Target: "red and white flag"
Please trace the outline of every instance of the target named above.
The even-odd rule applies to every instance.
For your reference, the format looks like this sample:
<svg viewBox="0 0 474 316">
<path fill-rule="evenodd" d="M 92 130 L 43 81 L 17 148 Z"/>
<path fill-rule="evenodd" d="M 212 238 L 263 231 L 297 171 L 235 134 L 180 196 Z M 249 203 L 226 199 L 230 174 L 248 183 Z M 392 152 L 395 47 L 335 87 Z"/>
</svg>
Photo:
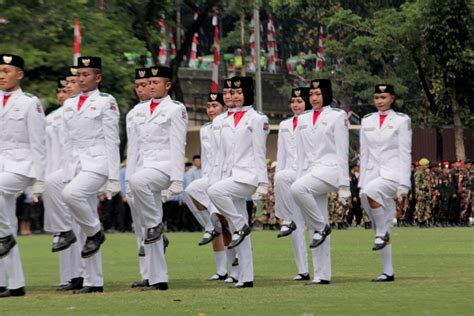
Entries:
<svg viewBox="0 0 474 316">
<path fill-rule="evenodd" d="M 275 73 L 276 71 L 276 50 L 275 29 L 272 14 L 269 14 L 269 19 L 267 27 L 267 37 L 268 59 L 268 68 L 269 72 Z"/>
<path fill-rule="evenodd" d="M 250 26 L 251 27 L 250 46 L 250 61 L 249 70 L 251 71 L 255 71 L 256 69 L 256 61 L 255 42 L 255 27 L 257 27 L 255 21 L 255 17 L 253 14 Z"/>
<path fill-rule="evenodd" d="M 217 93 L 218 91 L 218 77 L 219 73 L 220 55 L 220 51 L 219 36 L 220 38 L 219 29 L 219 22 L 217 14 L 215 14 L 212 20 L 212 24 L 214 28 L 213 45 L 213 62 L 212 75 L 211 92 Z"/>
<path fill-rule="evenodd" d="M 172 30 L 171 29 L 169 33 L 170 43 L 170 47 L 171 49 L 170 54 L 172 58 L 176 57 L 177 52 L 176 47 L 175 41 L 174 34 Z"/>
<path fill-rule="evenodd" d="M 167 63 L 167 50 L 166 35 L 166 31 L 164 15 L 162 15 L 162 16 L 159 20 L 158 24 L 160 28 L 161 35 L 161 39 L 159 52 L 159 56 L 158 58 L 160 65 L 165 66 Z"/>
<path fill-rule="evenodd" d="M 324 68 L 325 64 L 324 51 L 324 47 L 323 40 L 325 37 L 323 29 L 323 25 L 320 25 L 320 29 L 318 38 L 317 57 L 316 63 L 315 67 L 316 71 L 320 71 Z"/>
<path fill-rule="evenodd" d="M 81 55 L 81 48 L 82 32 L 80 22 L 77 17 L 74 17 L 74 33 L 73 54 L 73 65 L 77 65 L 78 59 Z"/>
<path fill-rule="evenodd" d="M 191 50 L 189 61 L 189 67 L 192 68 L 196 68 L 197 62 L 196 58 L 198 42 L 198 33 L 194 33 Z M 194 20 L 197 20 L 198 15 L 196 12 L 194 15 Z"/>
</svg>

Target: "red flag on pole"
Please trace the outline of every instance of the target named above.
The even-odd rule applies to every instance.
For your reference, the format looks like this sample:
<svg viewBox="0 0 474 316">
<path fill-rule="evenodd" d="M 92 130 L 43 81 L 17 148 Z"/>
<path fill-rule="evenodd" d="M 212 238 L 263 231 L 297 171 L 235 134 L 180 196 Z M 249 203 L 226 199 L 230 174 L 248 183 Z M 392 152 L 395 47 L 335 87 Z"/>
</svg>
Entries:
<svg viewBox="0 0 474 316">
<path fill-rule="evenodd" d="M 250 47 L 250 61 L 249 70 L 251 71 L 255 71 L 256 69 L 256 61 L 255 42 L 255 27 L 258 27 L 255 22 L 255 16 L 252 16 L 251 25 Z"/>
<path fill-rule="evenodd" d="M 81 48 L 82 32 L 80 22 L 77 17 L 74 17 L 74 33 L 73 54 L 73 65 L 77 65 L 78 58 L 81 56 Z"/>
<path fill-rule="evenodd" d="M 161 36 L 161 40 L 159 52 L 159 62 L 162 66 L 166 65 L 167 61 L 167 52 L 166 33 L 165 22 L 164 18 L 164 14 L 163 14 L 158 23 L 160 28 Z"/>
<path fill-rule="evenodd" d="M 195 33 L 193 37 L 191 51 L 189 62 L 189 67 L 192 68 L 196 68 L 196 59 L 198 40 L 198 33 Z M 194 15 L 194 20 L 197 20 L 198 15 L 196 12 Z"/>
<path fill-rule="evenodd" d="M 212 25 L 214 26 L 213 49 L 213 62 L 212 75 L 211 92 L 217 93 L 218 91 L 218 78 L 220 59 L 220 55 L 219 32 L 219 28 L 218 17 L 216 13 L 213 17 L 212 21 Z"/>
<path fill-rule="evenodd" d="M 267 27 L 267 43 L 269 58 L 268 62 L 269 70 L 270 72 L 275 73 L 276 71 L 276 48 L 275 31 L 272 14 L 269 14 L 269 19 Z"/>
<path fill-rule="evenodd" d="M 321 71 L 324 67 L 325 66 L 324 49 L 323 40 L 325 37 L 323 29 L 323 25 L 320 25 L 320 28 L 318 40 L 317 54 L 316 67 L 316 71 Z"/>
</svg>

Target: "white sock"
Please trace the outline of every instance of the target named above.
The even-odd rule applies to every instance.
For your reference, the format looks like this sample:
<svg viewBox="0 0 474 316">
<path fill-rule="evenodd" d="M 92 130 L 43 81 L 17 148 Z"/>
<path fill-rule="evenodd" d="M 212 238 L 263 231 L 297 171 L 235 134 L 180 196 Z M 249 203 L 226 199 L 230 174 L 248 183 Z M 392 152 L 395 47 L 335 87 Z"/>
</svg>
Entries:
<svg viewBox="0 0 474 316">
<path fill-rule="evenodd" d="M 226 252 L 227 262 L 230 267 L 231 274 L 230 275 L 236 279 L 238 279 L 239 269 L 239 267 L 237 266 L 232 266 L 232 262 L 233 263 L 236 256 L 236 252 L 235 248 L 233 249 L 226 249 Z"/>
<path fill-rule="evenodd" d="M 384 212 L 384 208 L 381 206 L 377 208 L 371 208 L 370 211 L 371 212 L 373 221 L 374 221 L 375 227 L 376 236 L 380 236 L 383 237 L 387 231 L 383 231 L 385 230 L 385 220 L 386 220 Z M 383 243 L 383 240 L 377 237 L 376 242 Z"/>
<path fill-rule="evenodd" d="M 394 274 L 393 266 L 392 261 L 392 245 L 390 244 L 388 245 L 387 245 L 382 249 L 378 251 L 380 255 L 381 262 L 383 267 L 383 273 L 384 273 L 390 276 Z"/>
<path fill-rule="evenodd" d="M 227 273 L 226 260 L 226 252 L 224 251 L 214 251 L 214 254 L 216 266 L 216 270 L 217 274 L 221 275 L 225 275 Z"/>
</svg>

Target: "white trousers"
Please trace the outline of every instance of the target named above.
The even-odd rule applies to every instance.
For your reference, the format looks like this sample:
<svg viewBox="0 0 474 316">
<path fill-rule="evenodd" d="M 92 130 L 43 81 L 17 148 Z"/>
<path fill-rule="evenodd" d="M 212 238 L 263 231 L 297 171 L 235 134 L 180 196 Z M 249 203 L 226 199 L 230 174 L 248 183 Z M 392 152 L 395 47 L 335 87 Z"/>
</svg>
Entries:
<svg viewBox="0 0 474 316">
<path fill-rule="evenodd" d="M 161 191 L 167 189 L 171 182 L 169 176 L 156 169 L 150 168 L 143 168 L 131 176 L 130 181 L 130 187 L 133 197 L 133 206 L 136 209 L 142 225 L 146 229 L 154 227 L 161 223 L 163 219 L 163 212 L 161 196 Z M 148 271 L 149 284 L 155 284 L 159 282 L 168 282 L 168 272 L 166 260 L 164 254 L 163 237 L 159 241 L 151 244 L 145 245 L 145 260 Z"/>
<path fill-rule="evenodd" d="M 289 170 L 283 170 L 276 173 L 274 182 L 275 198 L 275 211 L 277 217 L 285 221 L 294 221 L 296 225 L 297 229 L 291 233 L 291 238 L 294 254 L 295 263 L 297 268 L 297 273 L 302 274 L 308 273 L 308 265 L 307 246 L 305 236 L 305 222 L 302 212 L 296 203 L 291 193 L 290 189 L 296 178 L 296 171 L 287 169 Z"/>
<path fill-rule="evenodd" d="M 256 190 L 255 186 L 248 184 L 237 182 L 231 177 L 214 184 L 207 190 L 212 203 L 216 206 L 217 210 L 227 218 L 232 231 L 236 231 L 241 230 L 244 226 L 248 224 L 248 214 L 246 208 L 246 198 L 252 195 Z M 251 240 L 251 235 L 248 235 L 239 246 L 236 247 L 237 255 L 239 259 L 239 282 L 246 282 L 253 281 L 254 276 L 253 267 L 253 260 Z"/>
<path fill-rule="evenodd" d="M 28 186 L 32 184 L 32 179 L 25 176 L 7 172 L 0 172 L 0 237 L 4 237 L 11 235 L 17 236 L 18 224 L 16 216 L 16 194 L 22 191 Z M 23 272 L 19 248 L 18 244 L 10 250 L 9 254 L 0 260 L 0 286 L 5 286 L 8 282 L 8 289 L 16 289 L 25 286 L 24 274 Z"/>
<path fill-rule="evenodd" d="M 141 217 L 135 205 L 134 206 L 133 196 L 130 191 L 127 194 L 127 202 L 130 208 L 135 233 L 137 241 L 137 249 L 140 249 L 141 246 L 144 246 L 144 242 L 146 230 L 141 220 Z M 139 272 L 143 281 L 149 279 L 149 272 L 147 260 L 146 255 L 147 257 L 146 251 L 144 257 L 139 257 Z"/>
<path fill-rule="evenodd" d="M 72 229 L 78 240 L 68 248 L 64 250 L 59 252 L 60 284 L 65 284 L 71 279 L 79 277 L 83 277 L 85 272 L 85 259 L 81 258 L 81 253 L 82 247 L 86 239 L 86 235 L 81 230 L 79 225 L 74 221 L 72 221 Z"/>
<path fill-rule="evenodd" d="M 99 201 L 98 198 L 98 193 L 101 187 L 105 184 L 107 177 L 93 172 L 85 171 L 80 171 L 65 187 L 62 193 L 64 201 L 71 211 L 72 216 L 88 237 L 92 236 L 101 230 L 101 226 L 97 211 Z"/>
<path fill-rule="evenodd" d="M 338 190 L 328 183 L 317 178 L 310 174 L 308 174 L 298 179 L 297 179 L 291 187 L 291 191 L 295 201 L 303 212 L 304 217 L 307 225 L 310 229 L 312 234 L 316 231 L 322 231 L 328 222 L 328 193 Z M 313 264 L 314 272 L 314 281 L 324 280 L 331 281 L 331 273 L 330 236 L 328 236 L 324 242 L 316 248 L 312 249 Z"/>
<path fill-rule="evenodd" d="M 73 221 L 71 213 L 63 198 L 62 193 L 66 185 L 63 180 L 64 172 L 61 168 L 47 176 L 45 180 L 45 190 L 42 196 L 45 210 L 44 219 L 44 229 L 49 232 L 55 233 L 64 232 L 71 230 Z"/>
<path fill-rule="evenodd" d="M 89 237 L 94 235 L 101 230 L 101 226 L 97 212 L 98 202 L 98 193 L 101 187 L 105 184 L 107 177 L 93 172 L 84 171 L 80 171 L 65 187 L 62 193 L 64 201 L 71 211 L 72 217 L 79 225 L 82 231 Z M 99 250 L 96 254 L 88 258 L 84 259 L 84 286 L 103 286 L 103 276 L 101 251 Z"/>
</svg>

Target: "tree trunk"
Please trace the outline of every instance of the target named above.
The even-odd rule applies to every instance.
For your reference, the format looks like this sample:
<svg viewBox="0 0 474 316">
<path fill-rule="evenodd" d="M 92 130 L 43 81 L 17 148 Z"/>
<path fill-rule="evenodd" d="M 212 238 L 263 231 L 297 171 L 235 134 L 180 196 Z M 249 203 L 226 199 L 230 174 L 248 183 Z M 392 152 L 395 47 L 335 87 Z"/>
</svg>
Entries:
<svg viewBox="0 0 474 316">
<path fill-rule="evenodd" d="M 431 112 L 434 114 L 437 112 L 437 107 L 436 102 L 434 96 L 430 91 L 423 67 L 420 59 L 414 50 L 411 51 L 411 52 L 413 60 L 415 64 L 418 71 L 418 76 L 420 81 L 422 85 L 423 90 L 428 100 Z"/>
<path fill-rule="evenodd" d="M 240 19 L 241 39 L 241 60 L 242 58 L 241 65 L 241 76 L 245 76 L 246 74 L 246 69 L 245 58 L 246 54 L 245 49 L 245 13 L 243 9 L 242 8 L 240 15 Z"/>
<path fill-rule="evenodd" d="M 463 125 L 460 117 L 459 108 L 459 104 L 457 98 L 455 83 L 453 81 L 449 86 L 449 94 L 450 96 L 453 115 L 454 128 L 455 142 L 455 146 L 456 156 L 457 160 L 465 160 L 466 158 L 464 141 L 463 130 Z"/>
</svg>

